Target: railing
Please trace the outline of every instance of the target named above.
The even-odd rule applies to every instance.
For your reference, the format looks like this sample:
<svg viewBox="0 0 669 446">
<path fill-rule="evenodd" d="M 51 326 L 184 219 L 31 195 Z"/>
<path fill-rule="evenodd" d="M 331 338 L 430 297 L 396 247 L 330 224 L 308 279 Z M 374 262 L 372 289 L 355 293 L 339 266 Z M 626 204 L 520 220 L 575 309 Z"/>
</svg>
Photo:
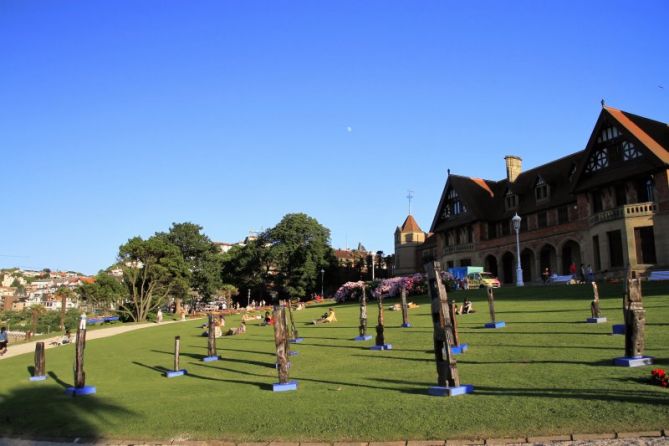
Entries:
<svg viewBox="0 0 669 446">
<path fill-rule="evenodd" d="M 472 243 L 465 243 L 467 244 L 462 244 L 450 246 L 446 246 L 444 249 L 444 255 L 457 253 L 460 252 L 467 252 L 474 251 L 474 244 Z"/>
<path fill-rule="evenodd" d="M 606 210 L 590 216 L 589 220 L 590 226 L 605 222 L 625 218 L 648 216 L 652 215 L 656 212 L 657 206 L 655 202 L 646 202 L 642 203 L 638 203 L 626 205 L 617 208 Z"/>
</svg>

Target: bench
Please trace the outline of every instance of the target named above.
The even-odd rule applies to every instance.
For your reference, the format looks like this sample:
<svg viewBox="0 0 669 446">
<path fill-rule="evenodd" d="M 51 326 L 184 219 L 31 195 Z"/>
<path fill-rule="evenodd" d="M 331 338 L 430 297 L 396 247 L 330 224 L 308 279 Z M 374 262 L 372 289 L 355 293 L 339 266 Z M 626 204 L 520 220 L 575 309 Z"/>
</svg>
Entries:
<svg viewBox="0 0 669 446">
<path fill-rule="evenodd" d="M 662 280 L 669 280 L 669 271 L 652 271 L 647 279 L 651 281 Z"/>
</svg>

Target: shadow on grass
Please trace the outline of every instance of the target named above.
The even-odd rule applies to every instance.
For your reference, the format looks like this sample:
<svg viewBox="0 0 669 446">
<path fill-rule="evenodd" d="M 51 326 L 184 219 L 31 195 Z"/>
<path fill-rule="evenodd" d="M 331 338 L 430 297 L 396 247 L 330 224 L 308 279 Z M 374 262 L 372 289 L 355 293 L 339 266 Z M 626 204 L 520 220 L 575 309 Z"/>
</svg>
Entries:
<svg viewBox="0 0 669 446">
<path fill-rule="evenodd" d="M 2 401 L 0 405 L 0 435 L 10 437 L 32 438 L 57 437 L 63 442 L 73 443 L 77 437 L 83 440 L 94 440 L 109 436 L 109 432 L 100 432 L 98 427 L 113 422 L 118 422 L 118 418 L 131 416 L 138 420 L 141 415 L 107 401 L 102 395 L 98 394 L 73 398 L 64 394 L 64 387 L 70 386 L 50 371 L 50 382 L 56 382 L 57 386 L 47 384 L 36 387 L 21 387 L 1 395 Z"/>
<path fill-rule="evenodd" d="M 652 391 L 645 391 L 633 390 L 627 391 L 607 389 L 573 389 L 565 388 L 547 389 L 543 388 L 535 389 L 525 389 L 519 388 L 475 386 L 475 394 L 493 396 L 514 396 L 521 397 L 567 399 L 599 401 L 624 403 L 645 404 L 655 406 L 661 405 L 665 406 L 669 406 L 669 396 Z"/>
<path fill-rule="evenodd" d="M 163 366 L 150 366 L 136 361 L 132 361 L 132 365 L 133 364 L 146 368 L 156 371 L 163 375 L 167 372 L 171 370 Z"/>
<path fill-rule="evenodd" d="M 395 360 L 399 360 L 419 362 L 433 362 L 435 361 L 434 357 L 430 358 L 418 358 L 398 357 L 382 355 L 359 355 L 355 354 L 351 356 L 357 357 L 372 358 L 388 359 Z"/>
<path fill-rule="evenodd" d="M 469 365 L 493 365 L 516 364 L 532 365 L 539 364 L 572 365 L 576 364 L 597 367 L 613 367 L 613 354 L 610 360 L 591 361 L 593 362 L 583 361 L 555 360 L 529 360 L 511 361 L 507 360 L 497 361 L 471 361 L 464 356 L 459 362 Z"/>
</svg>

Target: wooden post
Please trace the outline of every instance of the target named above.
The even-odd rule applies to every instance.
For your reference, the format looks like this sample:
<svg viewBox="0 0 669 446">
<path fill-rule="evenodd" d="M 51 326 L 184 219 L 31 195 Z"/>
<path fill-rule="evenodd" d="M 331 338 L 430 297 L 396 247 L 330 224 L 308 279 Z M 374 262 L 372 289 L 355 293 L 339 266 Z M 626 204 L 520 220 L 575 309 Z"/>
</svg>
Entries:
<svg viewBox="0 0 669 446">
<path fill-rule="evenodd" d="M 457 305 L 456 303 L 451 303 L 449 306 L 449 313 L 452 324 L 452 334 L 453 346 L 458 346 L 460 345 L 459 341 L 459 337 L 457 327 L 456 309 Z"/>
<path fill-rule="evenodd" d="M 378 319 L 376 329 L 376 337 L 375 342 L 377 346 L 382 346 L 385 344 L 384 331 L 384 322 L 383 303 L 383 299 L 382 295 L 378 295 Z"/>
<path fill-rule="evenodd" d="M 596 282 L 592 282 L 593 294 L 593 300 L 591 304 L 591 314 L 592 318 L 599 318 L 600 316 L 599 300 L 598 289 Z"/>
<path fill-rule="evenodd" d="M 448 300 L 446 290 L 440 276 L 441 267 L 437 261 L 425 264 L 425 269 L 427 273 L 427 283 L 428 293 L 432 301 L 431 308 L 434 332 L 434 344 L 437 372 L 438 374 L 437 385 L 443 387 L 456 387 L 460 385 L 460 381 L 455 358 L 451 351 L 453 344 L 450 312 L 448 308 Z"/>
<path fill-rule="evenodd" d="M 489 310 L 491 322 L 493 324 L 495 324 L 496 320 L 495 308 L 494 301 L 494 295 L 493 288 L 491 287 L 487 287 L 487 297 L 489 306 Z"/>
<path fill-rule="evenodd" d="M 367 307 L 366 292 L 366 288 L 363 284 L 362 288 L 360 300 L 360 317 L 359 336 L 362 337 L 366 336 L 367 324 Z"/>
<path fill-rule="evenodd" d="M 37 342 L 35 347 L 35 351 L 34 360 L 35 368 L 33 376 L 46 376 L 45 369 L 45 346 L 44 342 Z"/>
<path fill-rule="evenodd" d="M 642 357 L 645 347 L 645 310 L 643 307 L 640 279 L 628 279 L 627 307 L 625 311 L 625 357 Z"/>
<path fill-rule="evenodd" d="M 176 371 L 180 370 L 179 366 L 180 358 L 180 336 L 175 336 L 174 353 L 174 366 L 173 370 Z"/>
<path fill-rule="evenodd" d="M 214 318 L 212 313 L 208 313 L 208 352 L 207 356 L 211 357 L 216 355 L 215 325 Z"/>
<path fill-rule="evenodd" d="M 281 384 L 285 384 L 289 382 L 288 367 L 288 350 L 287 352 L 288 340 L 286 334 L 286 322 L 285 309 L 279 305 L 274 307 L 273 313 L 274 325 L 274 332 L 277 360 L 277 366 L 279 382 Z"/>
<path fill-rule="evenodd" d="M 83 388 L 85 385 L 84 358 L 84 353 L 86 341 L 86 315 L 82 313 L 79 325 L 77 329 L 75 352 L 75 365 L 74 388 Z"/>
<path fill-rule="evenodd" d="M 290 297 L 287 301 L 287 304 L 290 322 L 290 339 L 297 339 L 298 337 L 298 332 L 295 325 L 292 310 L 292 303 Z"/>
<path fill-rule="evenodd" d="M 66 293 L 62 293 L 61 298 L 61 302 L 60 323 L 60 330 L 64 330 L 65 328 L 64 324 L 66 312 L 66 307 L 67 297 Z"/>
<path fill-rule="evenodd" d="M 407 299 L 407 292 L 405 287 L 403 286 L 401 289 L 401 305 L 403 322 L 403 326 L 405 327 L 409 326 L 408 314 Z"/>
</svg>

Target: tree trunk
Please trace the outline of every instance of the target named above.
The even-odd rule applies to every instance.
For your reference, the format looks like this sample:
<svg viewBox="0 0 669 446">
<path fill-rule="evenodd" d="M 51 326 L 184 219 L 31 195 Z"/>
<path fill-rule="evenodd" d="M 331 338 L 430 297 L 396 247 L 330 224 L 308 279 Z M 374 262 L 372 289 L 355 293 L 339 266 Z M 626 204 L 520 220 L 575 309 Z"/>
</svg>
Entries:
<svg viewBox="0 0 669 446">
<path fill-rule="evenodd" d="M 180 336 L 175 336 L 174 353 L 174 366 L 173 370 L 176 371 L 180 370 L 179 364 L 180 360 Z"/>
<path fill-rule="evenodd" d="M 46 376 L 45 369 L 45 346 L 44 342 L 37 342 L 35 348 L 34 364 L 35 364 L 34 376 Z"/>
<path fill-rule="evenodd" d="M 494 293 L 492 287 L 487 287 L 487 296 L 489 307 L 490 318 L 492 323 L 495 324 L 496 320 L 495 308 L 494 301 Z"/>
<path fill-rule="evenodd" d="M 441 268 L 439 263 L 435 261 L 425 264 L 425 269 L 427 273 L 427 281 L 428 293 L 431 299 L 431 308 L 434 332 L 434 346 L 437 372 L 438 376 L 437 382 L 438 386 L 447 387 L 456 387 L 460 385 L 459 375 L 455 358 L 451 351 L 453 345 L 452 332 L 452 323 L 448 306 L 448 300 L 446 290 L 440 275 Z"/>
<path fill-rule="evenodd" d="M 61 302 L 60 323 L 60 330 L 64 330 L 65 328 L 64 324 L 66 312 L 66 307 L 67 297 L 64 293 L 61 298 Z"/>
<path fill-rule="evenodd" d="M 407 296 L 407 292 L 405 287 L 401 287 L 401 304 L 403 323 L 404 326 L 408 326 L 409 322 L 408 317 Z"/>
<path fill-rule="evenodd" d="M 645 311 L 642 300 L 641 287 L 639 279 L 630 279 L 628 282 L 628 306 L 625 313 L 625 357 L 638 357 L 643 356 L 645 345 Z"/>
<path fill-rule="evenodd" d="M 216 356 L 216 347 L 215 328 L 214 317 L 212 313 L 208 313 L 208 356 Z"/>
<path fill-rule="evenodd" d="M 596 282 L 592 282 L 593 294 L 593 300 L 591 304 L 591 310 L 592 318 L 599 318 L 600 316 L 599 300 L 598 289 Z"/>
<path fill-rule="evenodd" d="M 379 295 L 378 300 L 378 317 L 376 329 L 376 337 L 375 342 L 377 346 L 381 346 L 385 344 L 384 331 L 384 324 L 383 303 L 383 299 L 381 295 Z"/>
<path fill-rule="evenodd" d="M 360 320 L 359 333 L 361 337 L 366 336 L 367 324 L 367 309 L 366 290 L 363 284 L 362 291 L 360 302 Z"/>
<path fill-rule="evenodd" d="M 74 380 L 76 388 L 83 388 L 85 385 L 84 358 L 84 354 L 86 339 L 86 331 L 85 320 L 82 320 L 77 330 L 75 352 L 75 373 Z"/>
<path fill-rule="evenodd" d="M 277 366 L 279 382 L 281 384 L 285 384 L 289 382 L 288 365 L 288 352 L 286 347 L 288 343 L 286 329 L 286 324 L 285 309 L 275 305 L 273 312 L 275 345 L 277 357 Z"/>
</svg>

